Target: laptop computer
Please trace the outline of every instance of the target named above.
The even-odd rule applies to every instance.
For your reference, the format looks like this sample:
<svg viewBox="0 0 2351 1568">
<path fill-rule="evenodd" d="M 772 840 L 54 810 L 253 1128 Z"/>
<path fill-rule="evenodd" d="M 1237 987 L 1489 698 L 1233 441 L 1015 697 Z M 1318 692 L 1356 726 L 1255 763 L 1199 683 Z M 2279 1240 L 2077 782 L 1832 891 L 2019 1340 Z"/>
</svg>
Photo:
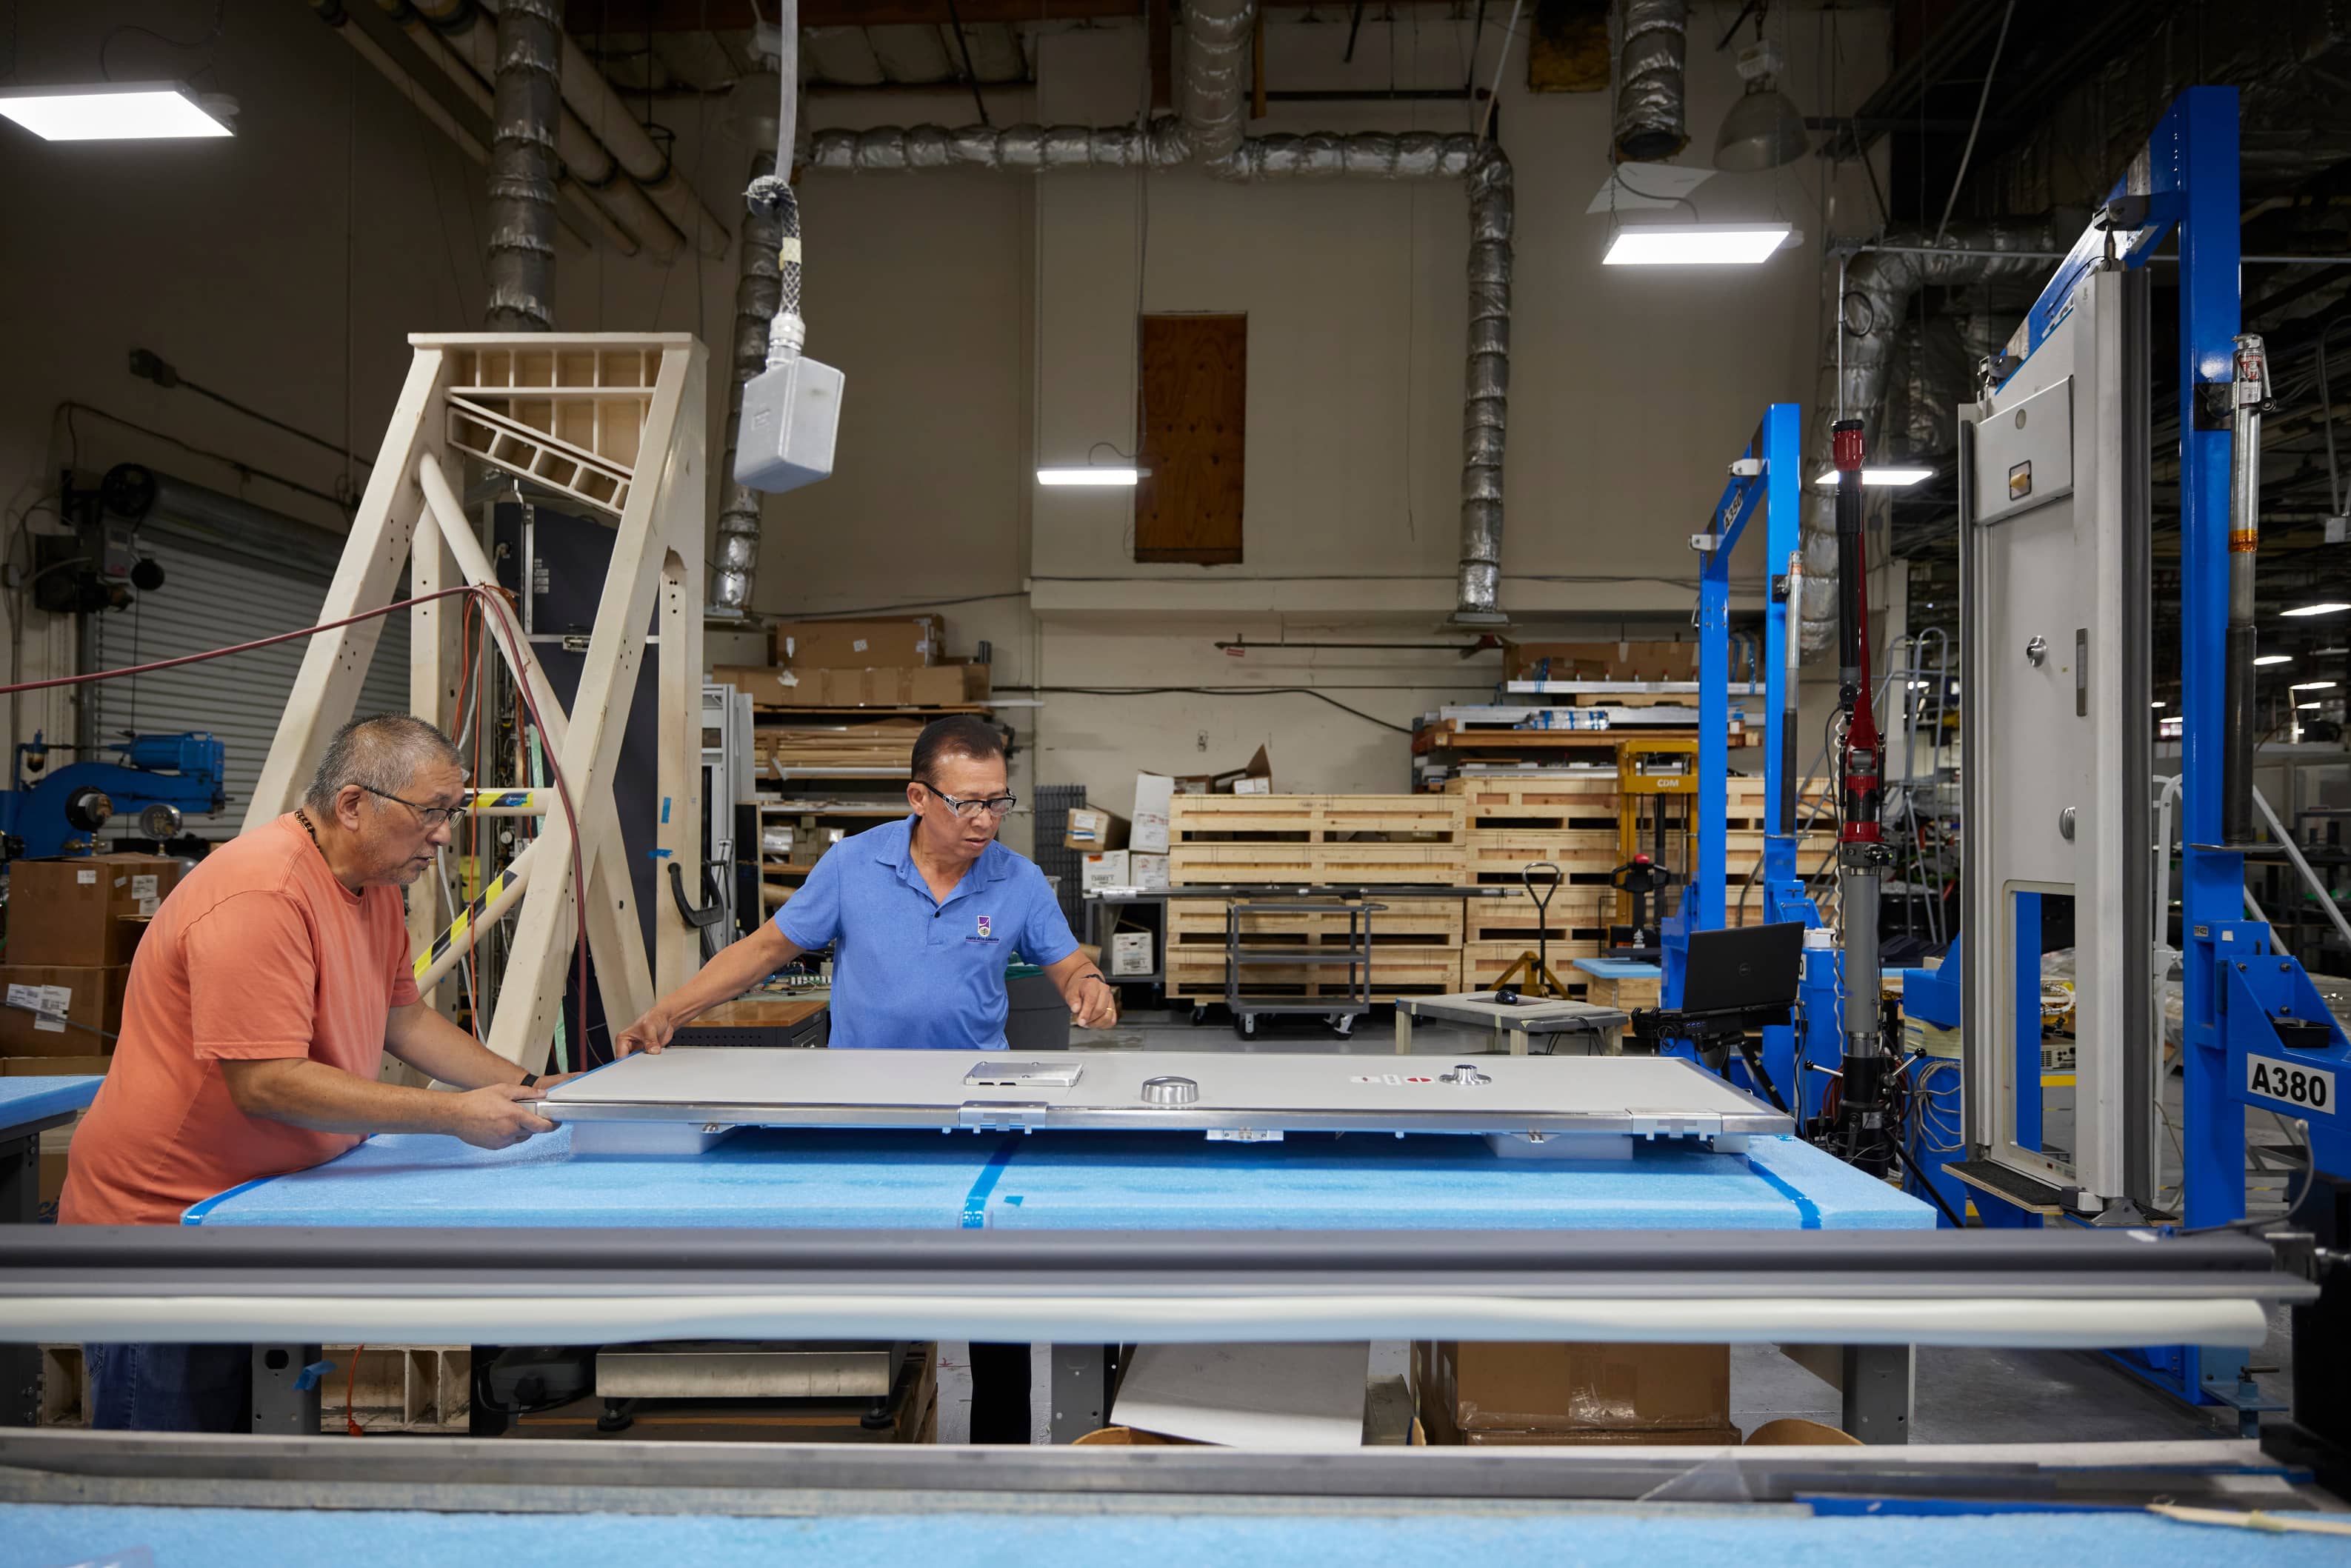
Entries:
<svg viewBox="0 0 2351 1568">
<path fill-rule="evenodd" d="M 1801 974 L 1803 925 L 1788 923 L 1697 932 L 1689 936 L 1680 1009 L 1683 1013 L 1707 1013 L 1793 1005 L 1798 994 Z"/>
</svg>

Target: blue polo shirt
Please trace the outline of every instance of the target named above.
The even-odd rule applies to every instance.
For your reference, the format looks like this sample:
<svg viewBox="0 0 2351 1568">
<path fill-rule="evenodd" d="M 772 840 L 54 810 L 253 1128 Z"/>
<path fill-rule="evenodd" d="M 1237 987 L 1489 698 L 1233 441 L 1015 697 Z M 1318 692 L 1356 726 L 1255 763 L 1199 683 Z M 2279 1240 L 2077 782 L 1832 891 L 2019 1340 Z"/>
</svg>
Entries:
<svg viewBox="0 0 2351 1568">
<path fill-rule="evenodd" d="M 911 858 L 910 839 L 915 818 L 910 817 L 847 838 L 827 852 L 774 920 L 781 935 L 802 950 L 834 947 L 831 1042 L 832 1049 L 1003 1050 L 1008 1010 L 1005 972 L 1016 951 L 1024 962 L 1050 967 L 1075 952 L 1078 946 L 1045 875 L 1029 860 L 992 841 L 943 902 L 935 899 Z"/>
</svg>

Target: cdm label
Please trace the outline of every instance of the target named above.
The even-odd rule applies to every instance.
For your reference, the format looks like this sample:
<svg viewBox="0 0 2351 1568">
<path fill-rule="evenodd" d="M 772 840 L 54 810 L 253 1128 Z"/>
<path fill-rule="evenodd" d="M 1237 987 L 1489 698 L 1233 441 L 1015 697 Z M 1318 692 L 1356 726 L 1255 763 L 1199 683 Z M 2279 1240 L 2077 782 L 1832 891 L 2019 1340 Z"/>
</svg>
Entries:
<svg viewBox="0 0 2351 1568">
<path fill-rule="evenodd" d="M 2249 1055 L 2246 1059 L 2247 1079 L 2246 1087 L 2248 1093 L 2281 1101 L 2304 1110 L 2332 1114 L 2335 1099 L 2335 1075 L 2331 1071 L 2305 1067 L 2275 1059 Z"/>
</svg>

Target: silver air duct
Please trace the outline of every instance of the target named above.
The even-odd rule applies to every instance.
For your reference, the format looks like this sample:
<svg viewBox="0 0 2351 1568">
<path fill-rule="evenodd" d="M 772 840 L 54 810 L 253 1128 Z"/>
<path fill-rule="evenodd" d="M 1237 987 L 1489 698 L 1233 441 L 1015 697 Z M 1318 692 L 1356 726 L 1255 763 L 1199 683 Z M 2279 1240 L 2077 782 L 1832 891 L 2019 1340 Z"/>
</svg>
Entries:
<svg viewBox="0 0 2351 1568">
<path fill-rule="evenodd" d="M 1243 142 L 1243 70 L 1257 14 L 1256 0 L 1193 0 L 1185 6 L 1185 51 L 1181 99 L 1182 120 L 1199 158 L 1212 164 L 1231 156 Z"/>
<path fill-rule="evenodd" d="M 1469 331 L 1466 372 L 1460 563 L 1456 622 L 1476 625 L 1499 624 L 1498 580 L 1503 522 L 1502 471 L 1506 438 L 1513 211 L 1512 167 L 1499 145 L 1468 135 L 1417 132 L 1280 135 L 1247 139 L 1207 171 L 1216 177 L 1242 183 L 1282 179 L 1466 179 L 1472 239 L 1468 264 Z M 815 133 L 807 166 L 831 172 L 900 172 L 965 167 L 1040 172 L 1065 169 L 1132 169 L 1147 156 L 1154 168 L 1184 162 L 1191 147 L 1184 125 L 1163 118 L 1139 134 L 1134 129 L 919 127 Z"/>
<path fill-rule="evenodd" d="M 1477 155 L 1477 139 L 1467 134 L 1408 133 L 1331 133 L 1280 134 L 1245 140 L 1228 155 L 1207 165 L 1211 176 L 1239 182 L 1283 178 L 1442 179 L 1465 177 Z"/>
<path fill-rule="evenodd" d="M 556 172 L 555 124 L 560 109 L 558 84 L 559 27 L 554 0 L 505 0 L 497 23 L 487 262 L 489 293 L 486 324 L 493 331 L 546 331 L 552 326 Z"/>
<path fill-rule="evenodd" d="M 1171 168 L 1190 159 L 1191 141 L 1180 121 L 1162 117 L 1146 128 L 1019 125 L 1000 128 L 971 126 L 951 129 L 932 125 L 880 128 L 862 131 L 821 131 L 810 136 L 806 169 L 831 172 L 905 172 L 958 168 L 1037 172 L 1084 169 L 1129 170 L 1147 162 L 1153 168 Z"/>
<path fill-rule="evenodd" d="M 758 562 L 762 525 L 761 495 L 734 477 L 745 384 L 765 369 L 770 324 L 777 314 L 780 294 L 778 252 L 782 225 L 780 212 L 751 206 L 742 224 L 726 447 L 719 469 L 725 493 L 716 525 L 716 550 L 710 590 L 710 615 L 737 619 L 748 611 Z M 756 158 L 750 173 L 754 182 L 775 174 L 775 155 L 764 152 Z"/>
<path fill-rule="evenodd" d="M 1829 425 L 1840 416 L 1863 420 L 1865 444 L 1876 451 L 1901 323 L 1917 288 L 1961 285 L 1998 277 L 2038 277 L 2049 268 L 2046 261 L 2001 252 L 2060 253 L 2070 247 L 2074 235 L 2060 236 L 2047 218 L 1952 225 L 1938 242 L 1928 233 L 1889 234 L 1882 248 L 1856 254 L 1845 270 L 1842 314 L 1831 303 L 1804 468 L 1806 482 L 1802 512 L 1803 585 L 1800 636 L 1805 653 L 1817 653 L 1831 645 L 1837 623 L 1837 551 L 1834 492 L 1809 482 L 1833 465 Z"/>
<path fill-rule="evenodd" d="M 1481 148 L 1468 173 L 1471 240 L 1468 266 L 1469 313 L 1465 402 L 1460 559 L 1455 623 L 1472 626 L 1500 624 L 1505 619 L 1498 604 L 1499 558 L 1503 528 L 1503 472 L 1507 423 L 1514 210 L 1512 167 L 1496 144 Z"/>
<path fill-rule="evenodd" d="M 1687 0 L 1619 0 L 1610 15 L 1616 45 L 1616 83 L 1612 140 L 1617 159 L 1628 162 L 1652 162 L 1673 157 L 1687 145 L 1684 70 Z"/>
</svg>

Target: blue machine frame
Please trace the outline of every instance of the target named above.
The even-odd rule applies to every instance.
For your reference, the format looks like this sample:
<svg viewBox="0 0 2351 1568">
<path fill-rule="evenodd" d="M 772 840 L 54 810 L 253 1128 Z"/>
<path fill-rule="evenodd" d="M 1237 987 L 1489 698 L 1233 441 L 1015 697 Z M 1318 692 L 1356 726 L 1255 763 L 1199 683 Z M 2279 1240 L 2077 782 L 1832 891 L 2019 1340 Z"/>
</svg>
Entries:
<svg viewBox="0 0 2351 1568">
<path fill-rule="evenodd" d="M 1767 822 L 1762 855 L 1761 919 L 1819 927 L 1823 923 L 1797 873 L 1797 839 L 1780 831 L 1789 781 L 1781 764 L 1782 748 L 1794 738 L 1786 732 L 1787 664 L 1795 565 L 1801 549 L 1802 414 L 1797 403 L 1773 403 L 1738 459 L 1708 522 L 1699 578 L 1698 823 L 1695 865 L 1677 914 L 1662 922 L 1662 1001 L 1669 1009 L 1681 1003 L 1689 934 L 1727 925 L 1726 902 L 1730 562 L 1733 551 L 1760 507 L 1764 517 L 1767 587 L 1762 658 Z M 1818 1114 L 1825 1077 L 1800 1070 L 1794 1030 L 1781 1026 L 1763 1030 L 1763 1069 L 1784 1103 L 1802 1117 Z M 1805 1015 L 1828 1020 L 1820 1062 L 1833 1067 L 1843 1051 L 1835 1030 L 1838 982 L 1834 952 L 1807 954 Z M 1743 1063 L 1733 1061 L 1727 1070 L 1733 1082 L 1751 1090 Z"/>
<path fill-rule="evenodd" d="M 2146 201 L 2134 229 L 2115 231 L 2118 257 L 2130 268 L 2145 266 L 2166 237 L 2178 234 L 2180 347 L 2182 779 L 2183 1166 L 2185 1224 L 2193 1229 L 2243 1218 L 2244 1106 L 2304 1118 L 2315 1168 L 2351 1170 L 2351 1135 L 2334 1100 L 2337 1076 L 2351 1068 L 2351 1046 L 2297 962 L 2273 950 L 2268 926 L 2242 919 L 2243 854 L 2222 845 L 2231 431 L 2199 427 L 2199 388 L 2231 382 L 2241 317 L 2238 103 L 2234 87 L 2193 87 L 2176 99 L 2130 171 L 2108 193 L 2108 204 Z M 2190 1402 L 2231 1406 L 2247 1414 L 2262 1404 L 2240 1352 L 2172 1346 L 2116 1353 L 2123 1364 Z M 2031 310 L 2015 346 L 2028 357 L 2064 319 L 2082 277 L 2105 256 L 2109 232 L 2093 225 L 2077 240 Z"/>
</svg>

